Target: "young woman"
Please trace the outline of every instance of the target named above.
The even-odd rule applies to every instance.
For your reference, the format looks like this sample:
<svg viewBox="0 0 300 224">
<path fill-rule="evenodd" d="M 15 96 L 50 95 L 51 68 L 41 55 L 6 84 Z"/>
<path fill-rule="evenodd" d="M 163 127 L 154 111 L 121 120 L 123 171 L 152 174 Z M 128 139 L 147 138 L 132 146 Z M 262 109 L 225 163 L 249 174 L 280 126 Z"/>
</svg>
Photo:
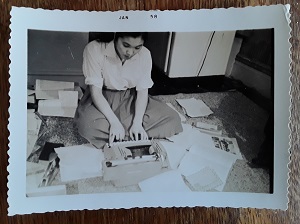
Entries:
<svg viewBox="0 0 300 224">
<path fill-rule="evenodd" d="M 152 60 L 149 50 L 143 46 L 146 35 L 146 33 L 115 33 L 114 40 L 108 43 L 93 41 L 86 46 L 83 55 L 83 71 L 87 88 L 83 98 L 81 100 L 76 113 L 76 121 L 79 133 L 97 148 L 101 148 L 108 142 L 127 140 L 145 140 L 149 138 L 162 138 L 171 136 L 182 131 L 181 121 L 177 113 L 164 103 L 149 96 L 148 95 L 148 89 L 152 87 L 153 83 L 151 79 Z"/>
</svg>

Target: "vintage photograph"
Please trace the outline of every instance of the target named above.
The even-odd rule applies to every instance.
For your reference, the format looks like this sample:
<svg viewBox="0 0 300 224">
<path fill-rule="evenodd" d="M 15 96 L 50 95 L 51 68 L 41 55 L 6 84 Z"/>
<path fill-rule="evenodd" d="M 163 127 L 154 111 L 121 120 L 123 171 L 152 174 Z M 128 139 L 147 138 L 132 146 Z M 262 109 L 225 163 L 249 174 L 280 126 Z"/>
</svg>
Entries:
<svg viewBox="0 0 300 224">
<path fill-rule="evenodd" d="M 95 12 L 48 10 L 13 7 L 11 14 L 10 65 L 9 151 L 8 182 L 8 211 L 10 215 L 74 210 L 115 209 L 154 207 L 218 207 L 286 209 L 288 188 L 290 79 L 289 6 L 272 6 L 207 10 L 177 11 L 137 11 Z"/>
<path fill-rule="evenodd" d="M 246 30 L 198 32 L 71 32 L 40 30 L 28 30 L 28 74 L 27 126 L 26 197 L 68 194 L 82 194 L 116 192 L 174 192 L 189 191 L 273 193 L 274 123 L 273 79 L 274 75 L 274 29 L 254 29 Z"/>
</svg>

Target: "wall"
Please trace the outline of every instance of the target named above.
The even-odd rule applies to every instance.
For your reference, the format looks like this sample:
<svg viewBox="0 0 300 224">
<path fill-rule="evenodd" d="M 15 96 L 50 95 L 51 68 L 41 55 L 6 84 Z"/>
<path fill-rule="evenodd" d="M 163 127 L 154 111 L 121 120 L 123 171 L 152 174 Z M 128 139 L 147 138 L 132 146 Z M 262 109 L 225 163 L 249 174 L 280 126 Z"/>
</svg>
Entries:
<svg viewBox="0 0 300 224">
<path fill-rule="evenodd" d="M 82 67 L 82 53 L 85 46 L 88 42 L 88 33 L 78 32 L 59 32 L 35 30 L 28 30 L 28 80 L 29 84 L 33 84 L 36 78 L 39 78 L 69 81 L 77 81 L 81 83 L 83 78 Z"/>
</svg>

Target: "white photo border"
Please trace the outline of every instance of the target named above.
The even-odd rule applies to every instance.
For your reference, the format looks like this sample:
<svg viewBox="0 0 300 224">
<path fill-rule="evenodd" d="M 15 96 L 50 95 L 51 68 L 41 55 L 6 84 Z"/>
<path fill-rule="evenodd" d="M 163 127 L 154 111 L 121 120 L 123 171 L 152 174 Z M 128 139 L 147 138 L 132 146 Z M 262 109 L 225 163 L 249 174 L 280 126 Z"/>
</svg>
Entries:
<svg viewBox="0 0 300 224">
<path fill-rule="evenodd" d="M 10 132 L 9 140 L 8 193 L 8 215 L 51 212 L 56 211 L 105 209 L 143 207 L 192 207 L 196 206 L 233 207 L 237 208 L 242 207 L 277 209 L 287 209 L 288 201 L 287 195 L 288 191 L 289 133 L 290 83 L 290 26 L 290 5 L 272 5 L 241 8 L 167 11 L 129 11 L 101 12 L 49 10 L 12 7 L 11 16 L 10 63 L 10 106 L 9 111 L 10 115 L 8 128 Z M 206 192 L 172 193 L 144 193 L 140 192 L 84 194 L 46 197 L 26 197 L 26 161 L 27 123 L 26 113 L 27 91 L 27 30 L 31 29 L 61 31 L 88 32 L 96 31 L 101 32 L 141 31 L 156 32 L 165 31 L 188 32 L 259 29 L 274 28 L 275 55 L 274 60 L 274 133 L 275 137 L 274 148 L 274 194 L 252 193 Z M 127 20 L 120 20 L 119 16 L 128 16 Z M 151 15 L 157 15 L 157 18 L 151 18 Z"/>
</svg>

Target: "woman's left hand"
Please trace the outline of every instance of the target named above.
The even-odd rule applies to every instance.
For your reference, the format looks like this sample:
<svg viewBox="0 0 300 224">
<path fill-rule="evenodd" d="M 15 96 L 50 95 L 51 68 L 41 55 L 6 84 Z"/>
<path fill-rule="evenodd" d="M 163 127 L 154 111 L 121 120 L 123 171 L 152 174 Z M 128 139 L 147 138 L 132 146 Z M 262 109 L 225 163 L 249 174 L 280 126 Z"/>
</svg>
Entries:
<svg viewBox="0 0 300 224">
<path fill-rule="evenodd" d="M 148 140 L 148 136 L 142 125 L 143 124 L 137 123 L 134 122 L 129 131 L 130 138 L 133 140 Z"/>
</svg>

